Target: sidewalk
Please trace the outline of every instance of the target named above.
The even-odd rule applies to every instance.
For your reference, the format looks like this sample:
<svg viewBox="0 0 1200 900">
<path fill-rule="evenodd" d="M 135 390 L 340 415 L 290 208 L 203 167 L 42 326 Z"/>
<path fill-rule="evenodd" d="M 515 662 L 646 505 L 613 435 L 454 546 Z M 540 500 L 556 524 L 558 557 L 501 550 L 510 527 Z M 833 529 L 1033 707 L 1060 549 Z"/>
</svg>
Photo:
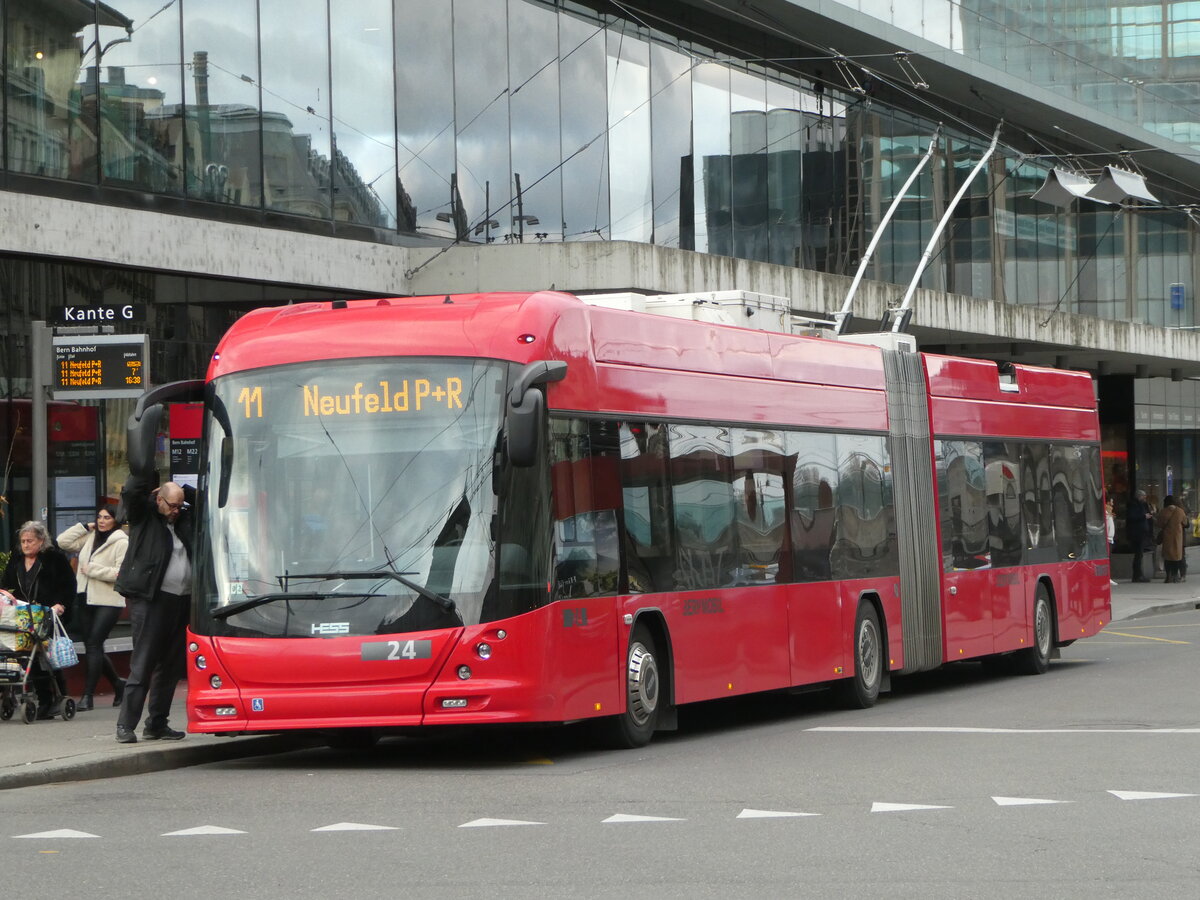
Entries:
<svg viewBox="0 0 1200 900">
<path fill-rule="evenodd" d="M 314 745 L 311 737 L 288 734 L 236 737 L 190 734 L 182 741 L 140 741 L 130 746 L 115 743 L 115 729 L 118 710 L 111 706 L 111 694 L 97 696 L 95 710 L 78 714 L 70 723 L 57 719 L 25 725 L 16 718 L 0 722 L 0 789 L 146 773 L 225 760 L 277 753 Z M 1192 561 L 1192 578 L 1184 584 L 1166 584 L 1161 581 L 1136 584 L 1121 580 L 1112 590 L 1112 618 L 1114 622 L 1162 612 L 1200 608 L 1200 548 L 1192 548 L 1199 554 Z M 186 686 L 180 683 L 170 721 L 175 728 L 183 728 L 186 721 Z"/>
<path fill-rule="evenodd" d="M 69 722 L 57 718 L 26 725 L 21 722 L 18 714 L 8 721 L 0 721 L 0 790 L 57 782 L 86 780 L 159 771 L 212 762 L 276 753 L 311 745 L 311 740 L 293 734 L 236 737 L 190 734 L 181 741 L 142 741 L 140 724 L 137 744 L 116 744 L 115 731 L 119 710 L 111 705 L 112 694 L 97 695 L 95 710 L 79 713 Z M 177 690 L 170 721 L 173 727 L 183 729 L 186 722 L 186 687 L 182 682 Z"/>
</svg>

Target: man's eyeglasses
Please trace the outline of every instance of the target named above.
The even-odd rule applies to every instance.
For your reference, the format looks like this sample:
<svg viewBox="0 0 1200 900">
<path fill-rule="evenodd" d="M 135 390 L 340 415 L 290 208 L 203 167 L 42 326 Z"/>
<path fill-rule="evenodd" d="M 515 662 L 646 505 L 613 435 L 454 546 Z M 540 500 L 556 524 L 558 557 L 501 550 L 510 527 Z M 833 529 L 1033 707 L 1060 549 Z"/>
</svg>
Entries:
<svg viewBox="0 0 1200 900">
<path fill-rule="evenodd" d="M 182 510 L 185 505 L 185 502 L 174 503 L 164 500 L 159 500 L 170 509 L 175 510 Z"/>
</svg>

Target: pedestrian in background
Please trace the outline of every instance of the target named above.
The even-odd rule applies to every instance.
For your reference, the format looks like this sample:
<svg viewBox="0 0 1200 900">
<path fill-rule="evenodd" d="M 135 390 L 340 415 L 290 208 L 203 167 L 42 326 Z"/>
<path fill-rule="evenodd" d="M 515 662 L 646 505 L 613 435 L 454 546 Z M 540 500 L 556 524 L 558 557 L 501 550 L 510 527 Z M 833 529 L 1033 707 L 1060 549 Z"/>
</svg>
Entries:
<svg viewBox="0 0 1200 900">
<path fill-rule="evenodd" d="M 20 528 L 18 534 L 20 553 L 12 553 L 0 581 L 0 587 L 27 603 L 50 608 L 64 621 L 69 619 L 75 593 L 74 575 L 66 556 L 51 543 L 47 527 L 41 521 L 27 521 Z M 65 679 L 61 672 L 46 669 L 40 654 L 35 657 L 36 674 L 33 680 L 38 699 L 37 719 L 53 718 L 56 711 L 49 679 L 55 678 L 64 697 L 66 690 Z"/>
<path fill-rule="evenodd" d="M 122 503 L 130 526 L 129 547 L 115 586 L 129 603 L 133 635 L 130 673 L 116 730 L 116 740 L 121 743 L 137 743 L 136 728 L 148 699 L 148 715 L 141 735 L 144 740 L 181 740 L 186 733 L 169 728 L 168 719 L 176 685 L 185 673 L 185 639 L 190 607 L 192 528 L 191 500 L 195 489 L 168 482 L 151 491 L 149 477 L 131 473 L 122 492 Z"/>
<path fill-rule="evenodd" d="M 64 551 L 78 553 L 76 576 L 76 602 L 73 614 L 73 630 L 82 637 L 85 647 L 85 688 L 76 707 L 78 712 L 94 709 L 93 695 L 101 675 L 105 675 L 114 691 L 113 706 L 121 706 L 125 683 L 118 675 L 111 660 L 104 652 L 104 644 L 125 605 L 123 598 L 115 590 L 114 585 L 128 546 L 128 537 L 118 526 L 115 506 L 103 506 L 97 511 L 94 523 L 76 524 L 58 535 L 57 542 Z"/>
<path fill-rule="evenodd" d="M 1168 495 L 1164 500 L 1164 507 L 1160 522 L 1160 531 L 1155 540 L 1161 545 L 1165 574 L 1164 579 L 1166 583 L 1178 583 L 1184 581 L 1184 576 L 1180 569 L 1184 551 L 1184 531 L 1187 521 L 1187 516 L 1182 507 L 1178 506 L 1172 496 Z"/>
<path fill-rule="evenodd" d="M 1111 498 L 1107 498 L 1104 505 L 1105 512 L 1106 534 L 1110 559 L 1110 586 L 1114 586 L 1118 583 L 1111 577 L 1111 563 L 1112 551 L 1116 533 L 1116 526 L 1114 510 L 1114 500 Z"/>
<path fill-rule="evenodd" d="M 1153 515 L 1147 502 L 1145 491 L 1140 489 L 1135 491 L 1127 506 L 1126 521 L 1126 534 L 1133 556 L 1132 581 L 1136 583 L 1146 583 L 1151 580 L 1143 573 L 1143 559 L 1145 551 L 1153 546 Z"/>
</svg>

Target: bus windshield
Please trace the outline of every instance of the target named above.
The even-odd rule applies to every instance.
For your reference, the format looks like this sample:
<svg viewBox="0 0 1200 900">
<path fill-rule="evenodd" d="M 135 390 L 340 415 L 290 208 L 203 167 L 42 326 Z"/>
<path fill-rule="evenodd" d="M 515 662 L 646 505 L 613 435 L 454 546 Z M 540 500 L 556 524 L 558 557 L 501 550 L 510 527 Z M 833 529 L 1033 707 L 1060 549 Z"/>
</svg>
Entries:
<svg viewBox="0 0 1200 900">
<path fill-rule="evenodd" d="M 266 637 L 317 637 L 394 634 L 477 623 L 495 571 L 493 464 L 500 432 L 504 365 L 474 360 L 376 358 L 310 363 L 259 370 L 215 379 L 206 409 L 205 483 L 207 491 L 200 522 L 194 628 L 201 633 Z"/>
</svg>

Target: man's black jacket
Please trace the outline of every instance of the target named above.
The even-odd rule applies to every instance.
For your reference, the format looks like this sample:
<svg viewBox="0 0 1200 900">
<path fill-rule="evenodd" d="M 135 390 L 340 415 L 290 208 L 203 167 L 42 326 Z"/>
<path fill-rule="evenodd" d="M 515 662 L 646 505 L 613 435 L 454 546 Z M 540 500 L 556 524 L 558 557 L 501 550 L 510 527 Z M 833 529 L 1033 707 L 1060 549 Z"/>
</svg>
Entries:
<svg viewBox="0 0 1200 900">
<path fill-rule="evenodd" d="M 129 600 L 152 600 L 161 587 L 172 553 L 173 543 L 166 519 L 158 511 L 156 499 L 151 495 L 152 485 L 148 479 L 131 474 L 122 489 L 122 503 L 129 526 L 129 541 L 128 548 L 115 585 L 116 591 Z M 190 506 L 181 511 L 174 524 L 175 532 L 185 547 L 190 561 L 192 554 L 193 517 L 191 505 L 194 501 L 195 488 L 184 485 L 184 499 Z"/>
</svg>

